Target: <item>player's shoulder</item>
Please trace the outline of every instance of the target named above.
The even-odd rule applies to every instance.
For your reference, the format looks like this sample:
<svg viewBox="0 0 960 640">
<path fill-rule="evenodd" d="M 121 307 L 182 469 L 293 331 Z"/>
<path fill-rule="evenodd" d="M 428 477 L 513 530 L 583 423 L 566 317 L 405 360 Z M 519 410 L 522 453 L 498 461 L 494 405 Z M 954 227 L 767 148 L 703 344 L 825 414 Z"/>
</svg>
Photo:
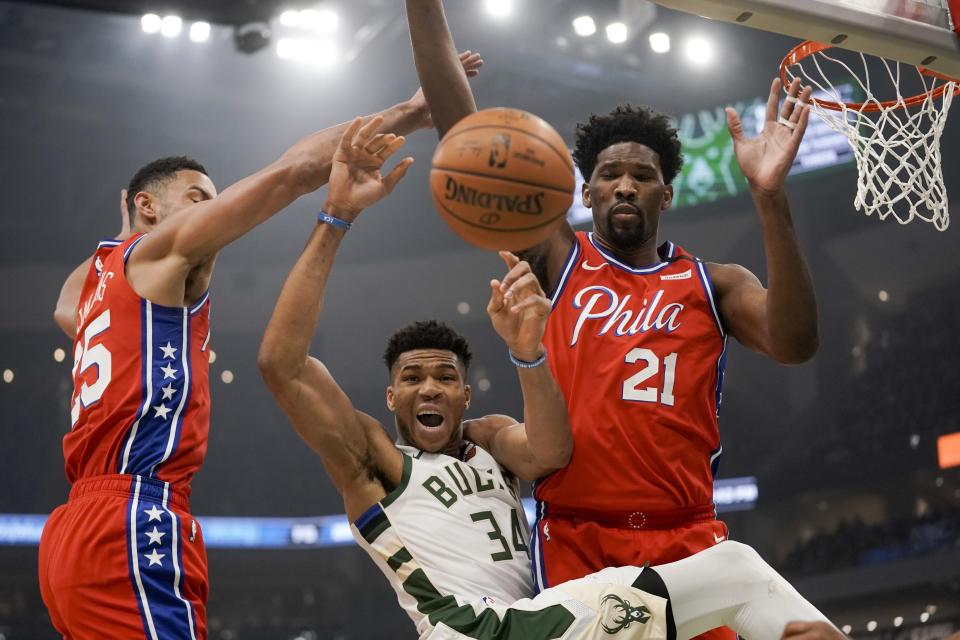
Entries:
<svg viewBox="0 0 960 640">
<path fill-rule="evenodd" d="M 753 285 L 761 283 L 756 275 L 744 266 L 736 263 L 721 263 L 704 261 L 706 267 L 714 287 L 719 295 L 743 285 Z"/>
</svg>

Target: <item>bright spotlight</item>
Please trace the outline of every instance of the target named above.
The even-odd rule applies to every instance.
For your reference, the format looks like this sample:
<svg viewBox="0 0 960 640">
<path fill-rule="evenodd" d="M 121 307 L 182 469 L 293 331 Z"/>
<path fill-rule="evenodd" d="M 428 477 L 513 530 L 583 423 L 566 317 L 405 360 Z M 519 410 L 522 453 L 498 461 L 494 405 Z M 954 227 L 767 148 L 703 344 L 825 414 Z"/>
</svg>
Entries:
<svg viewBox="0 0 960 640">
<path fill-rule="evenodd" d="M 867 630 L 871 632 L 875 631 L 878 625 L 878 622 L 874 620 L 870 620 L 872 621 L 868 621 L 867 626 L 866 625 Z"/>
<path fill-rule="evenodd" d="M 930 616 L 929 612 L 923 611 L 925 612 L 921 613 L 920 618 L 921 623 L 925 623 L 929 620 Z"/>
<path fill-rule="evenodd" d="M 179 16 L 169 15 L 162 18 L 160 31 L 161 35 L 170 38 L 178 36 L 182 29 L 182 20 Z"/>
<path fill-rule="evenodd" d="M 585 15 L 576 18 L 573 22 L 573 27 L 576 34 L 582 37 L 592 36 L 596 31 L 596 25 L 592 17 Z"/>
<path fill-rule="evenodd" d="M 54 360 L 57 362 L 63 362 L 66 356 L 65 351 L 61 348 L 56 348 L 53 354 Z"/>
<path fill-rule="evenodd" d="M 315 29 L 320 33 L 328 34 L 336 31 L 339 24 L 339 17 L 337 13 L 331 10 L 321 10 L 316 12 L 318 17 L 317 18 Z"/>
<path fill-rule="evenodd" d="M 14 378 L 14 372 L 10 369 L 5 369 L 3 372 L 3 381 L 6 383 L 11 383 Z M 924 615 L 929 615 L 925 613 Z"/>
<path fill-rule="evenodd" d="M 191 26 L 189 32 L 190 40 L 198 43 L 207 41 L 209 39 L 211 32 L 211 26 L 208 22 L 194 22 Z"/>
<path fill-rule="evenodd" d="M 626 24 L 619 22 L 615 22 L 607 25 L 605 29 L 607 38 L 611 43 L 618 44 L 626 42 L 628 33 Z"/>
<path fill-rule="evenodd" d="M 292 59 L 297 57 L 298 45 L 299 41 L 293 38 L 280 38 L 277 43 L 276 51 L 279 58 L 284 59 Z"/>
<path fill-rule="evenodd" d="M 513 0 L 486 0 L 485 5 L 487 11 L 492 15 L 499 18 L 505 17 L 512 13 L 513 7 Z"/>
<path fill-rule="evenodd" d="M 141 19 L 141 26 L 144 33 L 153 34 L 160 31 L 162 21 L 159 15 L 155 14 L 144 14 Z"/>
<path fill-rule="evenodd" d="M 842 627 L 841 630 L 844 634 L 849 635 L 852 631 L 852 626 L 848 624 Z"/>
<path fill-rule="evenodd" d="M 713 62 L 715 54 L 713 44 L 707 39 L 700 37 L 693 37 L 688 40 L 685 45 L 685 53 L 688 61 L 697 66 L 707 66 Z"/>
<path fill-rule="evenodd" d="M 895 627 L 900 627 L 903 623 L 903 617 L 901 616 L 896 616 L 893 621 L 894 628 Z"/>
<path fill-rule="evenodd" d="M 299 11 L 293 10 L 286 10 L 280 14 L 280 23 L 284 26 L 291 27 L 295 27 L 299 25 L 300 18 L 299 15 Z"/>
<path fill-rule="evenodd" d="M 234 381 L 235 377 L 232 371 L 228 370 L 224 370 L 221 374 L 221 380 L 226 384 L 230 384 Z"/>
<path fill-rule="evenodd" d="M 336 30 L 339 24 L 339 17 L 337 13 L 331 10 L 327 9 L 316 10 L 312 9 L 306 9 L 298 12 L 297 26 L 307 30 L 311 30 L 326 34 L 331 33 Z"/>
<path fill-rule="evenodd" d="M 670 51 L 671 45 L 670 38 L 668 34 L 661 32 L 650 34 L 649 41 L 651 49 L 656 53 L 666 53 Z"/>
</svg>

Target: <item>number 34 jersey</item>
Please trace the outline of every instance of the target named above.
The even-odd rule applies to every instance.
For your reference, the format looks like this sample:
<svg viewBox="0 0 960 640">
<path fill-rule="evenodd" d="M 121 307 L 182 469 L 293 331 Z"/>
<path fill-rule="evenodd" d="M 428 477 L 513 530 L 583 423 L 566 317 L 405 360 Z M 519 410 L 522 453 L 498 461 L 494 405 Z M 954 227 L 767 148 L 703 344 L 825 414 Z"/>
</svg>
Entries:
<svg viewBox="0 0 960 640">
<path fill-rule="evenodd" d="M 404 468 L 400 484 L 357 519 L 351 529 L 354 537 L 384 573 L 397 595 L 400 604 L 415 623 L 421 637 L 426 636 L 442 612 L 470 602 L 510 604 L 533 595 L 529 550 L 529 528 L 520 499 L 518 480 L 500 467 L 488 452 L 471 444 L 466 444 L 459 458 L 439 453 L 430 453 L 406 446 L 397 446 L 403 455 Z"/>
<path fill-rule="evenodd" d="M 552 369 L 566 400 L 576 445 L 570 465 L 538 483 L 534 496 L 550 505 L 599 511 L 646 511 L 671 510 L 712 504 L 713 476 L 721 449 L 717 419 L 725 361 L 726 338 L 706 264 L 668 241 L 658 248 L 660 263 L 637 269 L 620 262 L 590 234 L 579 232 L 553 296 L 553 305 L 544 340 Z"/>
<path fill-rule="evenodd" d="M 209 389 L 208 384 L 209 298 L 206 294 L 191 307 L 165 307 L 143 299 L 132 288 L 125 276 L 125 263 L 144 235 L 138 234 L 125 241 L 104 241 L 98 246 L 85 281 L 77 311 L 77 335 L 74 346 L 73 390 L 71 410 L 71 429 L 63 441 L 67 479 L 72 483 L 82 478 L 114 474 L 134 474 L 165 481 L 188 494 L 190 480 L 203 461 L 207 445 L 209 422 Z"/>
</svg>

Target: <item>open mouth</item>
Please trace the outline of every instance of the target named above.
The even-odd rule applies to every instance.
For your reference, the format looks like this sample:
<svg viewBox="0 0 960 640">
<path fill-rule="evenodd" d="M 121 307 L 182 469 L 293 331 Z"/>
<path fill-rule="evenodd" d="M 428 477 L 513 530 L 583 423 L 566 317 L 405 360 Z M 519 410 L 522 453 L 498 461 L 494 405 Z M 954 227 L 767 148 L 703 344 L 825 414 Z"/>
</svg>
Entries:
<svg viewBox="0 0 960 640">
<path fill-rule="evenodd" d="M 443 417 L 439 412 L 431 411 L 425 411 L 417 414 L 416 416 L 419 423 L 423 426 L 429 428 L 436 428 L 442 425 L 443 421 Z"/>
</svg>

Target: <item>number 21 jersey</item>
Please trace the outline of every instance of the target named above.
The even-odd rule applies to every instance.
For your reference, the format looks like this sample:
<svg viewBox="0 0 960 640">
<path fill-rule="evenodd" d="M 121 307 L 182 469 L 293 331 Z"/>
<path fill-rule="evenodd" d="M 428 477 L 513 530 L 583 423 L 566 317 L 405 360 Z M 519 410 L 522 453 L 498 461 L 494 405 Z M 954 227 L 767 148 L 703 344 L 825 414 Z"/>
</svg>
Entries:
<svg viewBox="0 0 960 640">
<path fill-rule="evenodd" d="M 566 400 L 576 444 L 570 465 L 536 484 L 536 499 L 571 509 L 665 511 L 712 504 L 713 476 L 721 449 L 717 419 L 725 361 L 726 339 L 706 264 L 668 241 L 658 248 L 660 263 L 636 269 L 620 261 L 596 241 L 593 234 L 579 232 L 553 296 L 553 307 L 544 339 L 552 369 Z"/>
</svg>

